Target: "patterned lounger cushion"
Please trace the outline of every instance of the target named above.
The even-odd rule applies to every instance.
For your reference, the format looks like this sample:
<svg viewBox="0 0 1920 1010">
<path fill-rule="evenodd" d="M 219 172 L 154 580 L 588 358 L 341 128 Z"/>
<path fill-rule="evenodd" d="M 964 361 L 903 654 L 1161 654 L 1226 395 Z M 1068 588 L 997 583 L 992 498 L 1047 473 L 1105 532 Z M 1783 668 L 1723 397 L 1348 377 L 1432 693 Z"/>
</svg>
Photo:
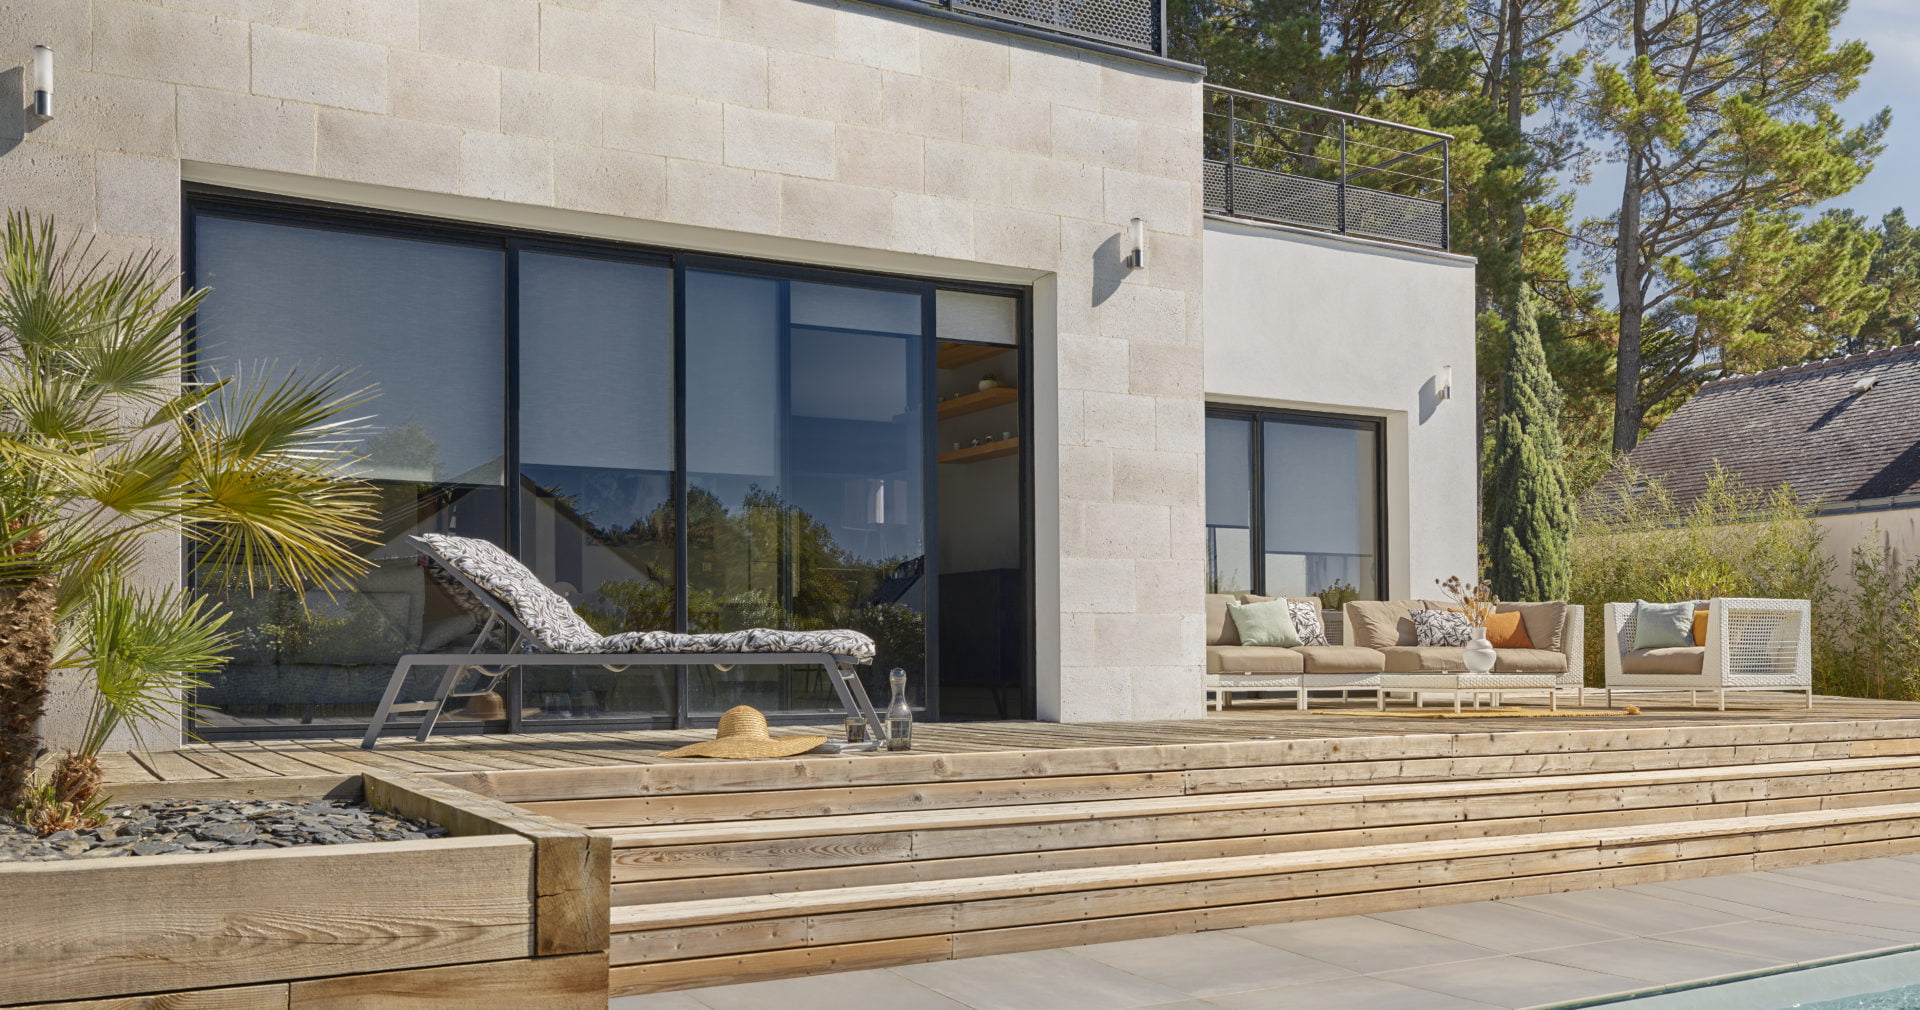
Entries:
<svg viewBox="0 0 1920 1010">
<path fill-rule="evenodd" d="M 429 533 L 418 536 L 446 562 L 507 605 L 543 648 L 553 652 L 593 654 L 634 653 L 827 653 L 849 657 L 861 664 L 872 662 L 876 647 L 870 637 L 853 630 L 791 631 L 760 628 L 714 634 L 693 635 L 654 631 L 601 636 L 564 600 L 522 564 L 490 541 Z"/>
</svg>

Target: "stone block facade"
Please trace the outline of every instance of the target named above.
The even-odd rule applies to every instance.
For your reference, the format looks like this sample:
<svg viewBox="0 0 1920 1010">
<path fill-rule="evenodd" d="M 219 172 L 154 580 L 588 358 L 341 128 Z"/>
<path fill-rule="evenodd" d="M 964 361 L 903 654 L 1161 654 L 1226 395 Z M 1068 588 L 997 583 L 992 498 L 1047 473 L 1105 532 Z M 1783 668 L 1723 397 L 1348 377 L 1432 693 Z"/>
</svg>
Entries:
<svg viewBox="0 0 1920 1010">
<path fill-rule="evenodd" d="M 10 92 L 0 104 L 0 201 L 97 236 L 103 249 L 179 254 L 182 182 L 198 181 L 606 237 L 645 236 L 661 244 L 927 276 L 1026 283 L 1035 291 L 1038 657 L 1039 715 L 1068 721 L 1186 717 L 1200 713 L 1202 654 L 1201 81 L 1191 72 L 840 0 L 0 0 L 0 81 L 19 86 L 33 44 L 57 50 L 57 119 L 35 124 L 21 111 L 31 98 Z M 1151 251 L 1146 269 L 1126 268 L 1128 220 L 1146 220 Z"/>
</svg>

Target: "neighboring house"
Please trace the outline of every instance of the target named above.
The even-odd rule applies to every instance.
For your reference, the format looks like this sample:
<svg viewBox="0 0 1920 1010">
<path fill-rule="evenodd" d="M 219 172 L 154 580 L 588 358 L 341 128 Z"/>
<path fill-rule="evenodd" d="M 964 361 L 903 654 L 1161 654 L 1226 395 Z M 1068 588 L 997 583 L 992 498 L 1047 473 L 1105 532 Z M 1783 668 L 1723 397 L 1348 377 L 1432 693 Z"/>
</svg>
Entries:
<svg viewBox="0 0 1920 1010">
<path fill-rule="evenodd" d="M 343 734 L 365 718 L 395 655 L 470 638 L 473 623 L 425 578 L 403 536 L 443 529 L 502 542 L 603 625 L 712 629 L 762 623 L 862 627 L 882 641 L 882 666 L 910 666 L 913 698 L 934 718 L 1157 719 L 1201 714 L 1205 587 L 1294 595 L 1345 584 L 1378 599 L 1430 595 L 1434 579 L 1474 570 L 1477 482 L 1472 397 L 1474 356 L 1471 260 L 1447 252 L 1445 137 L 1204 86 L 1203 69 L 1166 59 L 1159 0 L 1103 0 L 1050 18 L 998 0 L 631 0 L 618 4 L 484 0 L 207 4 L 182 0 L 48 0 L 15 7 L 0 32 L 11 67 L 43 43 L 57 54 L 53 119 L 33 120 L 9 97 L 0 130 L 0 200 L 97 238 L 97 249 L 178 256 L 191 283 L 212 287 L 194 336 L 208 376 L 258 362 L 349 368 L 382 387 L 363 475 L 380 487 L 386 520 L 357 593 L 232 599 L 247 641 L 200 699 L 221 707 L 204 734 Z M 806 676 L 746 667 L 621 675 L 528 670 L 505 705 L 470 709 L 491 728 L 684 725 L 746 701 L 787 719 L 818 718 L 832 693 Z"/>
<path fill-rule="evenodd" d="M 1803 504 L 1811 506 L 1826 535 L 1826 549 L 1846 572 L 1851 549 L 1878 528 L 1883 542 L 1901 558 L 1920 554 L 1920 343 L 1777 369 L 1708 383 L 1628 455 L 1633 469 L 1656 480 L 1683 505 L 1699 497 L 1717 466 L 1749 487 L 1765 490 L 1788 484 Z M 1589 494 L 1595 502 L 1620 494 L 1624 475 L 1616 470 Z"/>
</svg>

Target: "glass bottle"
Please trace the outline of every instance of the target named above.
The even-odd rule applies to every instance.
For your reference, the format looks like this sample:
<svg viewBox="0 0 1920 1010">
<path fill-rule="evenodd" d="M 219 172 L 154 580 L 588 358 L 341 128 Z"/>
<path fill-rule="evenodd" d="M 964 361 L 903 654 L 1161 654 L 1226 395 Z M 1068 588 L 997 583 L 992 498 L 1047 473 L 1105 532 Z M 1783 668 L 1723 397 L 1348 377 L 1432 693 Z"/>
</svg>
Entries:
<svg viewBox="0 0 1920 1010">
<path fill-rule="evenodd" d="M 904 751 L 910 749 L 912 732 L 912 711 L 906 696 L 906 670 L 896 667 L 890 671 L 891 700 L 886 714 L 887 750 Z"/>
</svg>

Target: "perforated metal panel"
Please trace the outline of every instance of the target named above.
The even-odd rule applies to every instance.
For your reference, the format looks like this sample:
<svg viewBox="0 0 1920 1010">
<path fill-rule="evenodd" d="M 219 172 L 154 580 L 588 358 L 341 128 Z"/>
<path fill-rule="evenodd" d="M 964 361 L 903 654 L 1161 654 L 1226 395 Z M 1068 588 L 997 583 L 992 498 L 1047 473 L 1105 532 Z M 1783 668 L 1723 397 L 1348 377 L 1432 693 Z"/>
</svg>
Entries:
<svg viewBox="0 0 1920 1010">
<path fill-rule="evenodd" d="M 1051 29 L 1110 44 L 1156 53 L 1160 51 L 1160 0 L 950 0 L 952 10 Z"/>
<path fill-rule="evenodd" d="M 1232 213 L 1238 216 L 1336 231 L 1339 225 L 1339 184 L 1330 181 L 1310 179 L 1270 170 L 1235 164 L 1227 175 L 1229 179 Z"/>
<path fill-rule="evenodd" d="M 1223 213 L 1228 211 L 1228 196 L 1226 186 L 1226 165 L 1222 162 L 1206 160 L 1203 164 L 1203 186 L 1205 211 Z"/>
<path fill-rule="evenodd" d="M 1382 238 L 1437 248 L 1445 248 L 1444 218 L 1440 204 L 1436 201 L 1349 185 L 1347 192 L 1347 231 L 1352 234 Z"/>
</svg>

